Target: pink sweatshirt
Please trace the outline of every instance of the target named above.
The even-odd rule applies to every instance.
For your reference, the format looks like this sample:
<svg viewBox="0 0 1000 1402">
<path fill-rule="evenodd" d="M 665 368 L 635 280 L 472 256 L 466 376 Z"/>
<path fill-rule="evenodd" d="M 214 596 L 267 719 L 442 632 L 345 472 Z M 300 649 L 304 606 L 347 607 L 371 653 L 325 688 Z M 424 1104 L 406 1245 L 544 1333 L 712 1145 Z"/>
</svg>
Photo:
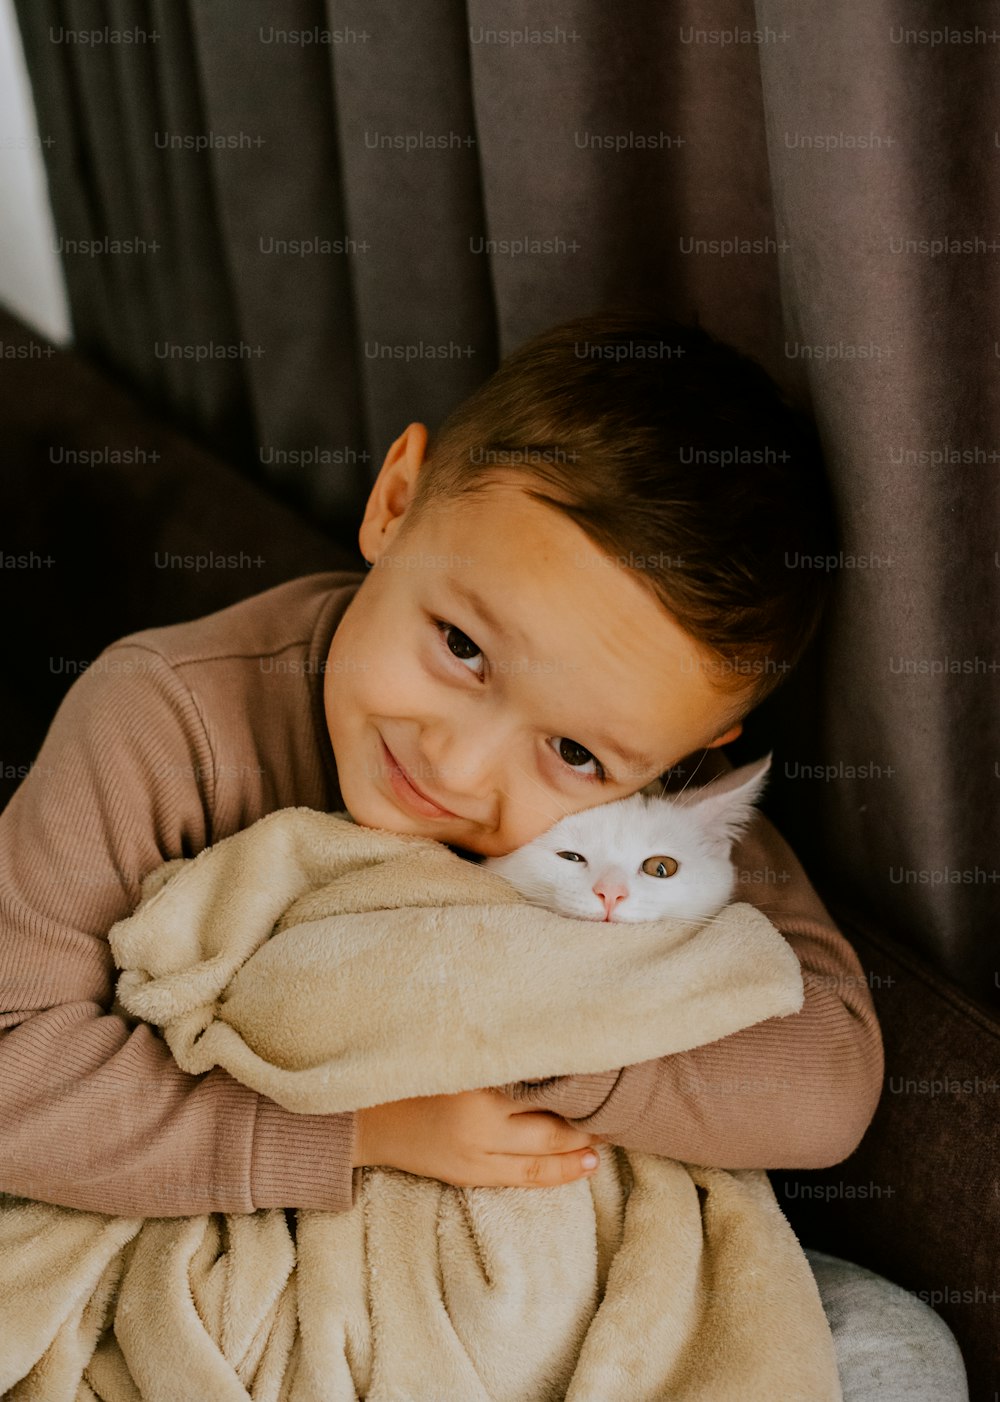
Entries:
<svg viewBox="0 0 1000 1402">
<path fill-rule="evenodd" d="M 173 1216 L 290 1206 L 345 1211 L 356 1199 L 360 1170 L 353 1170 L 355 1113 L 315 1116 L 291 1113 L 218 1068 L 200 1077 L 180 1071 L 158 1032 L 111 1014 L 116 976 L 106 933 L 136 906 L 142 877 L 170 857 L 190 856 L 275 810 L 296 804 L 330 812 L 343 807 L 322 702 L 323 671 L 333 633 L 363 576 L 349 571 L 301 577 L 192 622 L 138 631 L 108 646 L 70 686 L 30 771 L 0 818 L 0 1191 L 117 1216 Z M 838 1162 L 855 1148 L 875 1111 L 883 1076 L 882 1043 L 866 978 L 850 945 L 834 925 L 787 844 L 760 813 L 738 848 L 739 896 L 768 913 L 801 961 L 807 998 L 798 1015 L 771 1019 L 696 1050 L 598 1074 L 562 1077 L 519 1092 L 526 1104 L 551 1109 L 610 1141 L 686 1161 L 728 1167 L 818 1167 Z M 729 766 L 717 750 L 698 768 L 699 781 Z"/>
</svg>

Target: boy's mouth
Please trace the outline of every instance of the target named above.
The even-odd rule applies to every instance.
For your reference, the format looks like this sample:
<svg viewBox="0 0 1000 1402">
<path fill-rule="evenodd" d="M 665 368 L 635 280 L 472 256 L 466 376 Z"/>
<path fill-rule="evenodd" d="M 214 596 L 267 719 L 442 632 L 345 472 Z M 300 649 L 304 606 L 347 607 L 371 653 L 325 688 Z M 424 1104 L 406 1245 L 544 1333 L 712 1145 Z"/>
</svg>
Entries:
<svg viewBox="0 0 1000 1402">
<path fill-rule="evenodd" d="M 382 749 L 382 759 L 386 767 L 389 785 L 397 800 L 409 811 L 423 817 L 438 818 L 454 818 L 459 816 L 441 806 L 420 791 L 412 781 L 389 749 L 380 734 L 379 738 Z"/>
</svg>

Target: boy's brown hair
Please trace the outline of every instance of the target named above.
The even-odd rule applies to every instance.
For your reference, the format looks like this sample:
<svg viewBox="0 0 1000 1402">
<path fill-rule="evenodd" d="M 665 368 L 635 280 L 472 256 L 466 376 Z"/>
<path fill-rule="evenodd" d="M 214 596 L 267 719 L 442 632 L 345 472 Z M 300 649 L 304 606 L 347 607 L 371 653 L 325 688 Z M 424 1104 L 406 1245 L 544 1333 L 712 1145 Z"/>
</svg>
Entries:
<svg viewBox="0 0 1000 1402">
<path fill-rule="evenodd" d="M 834 514 L 814 426 L 756 361 L 697 326 L 626 308 L 575 318 L 522 343 L 430 436 L 406 525 L 415 524 L 432 502 L 476 494 L 487 486 L 498 469 L 523 472 L 525 492 L 571 518 L 606 555 L 641 579 L 680 625 L 709 652 L 718 691 L 733 695 L 732 721 L 740 719 L 778 686 L 802 655 L 817 628 L 830 584 L 830 558 L 835 552 Z"/>
</svg>

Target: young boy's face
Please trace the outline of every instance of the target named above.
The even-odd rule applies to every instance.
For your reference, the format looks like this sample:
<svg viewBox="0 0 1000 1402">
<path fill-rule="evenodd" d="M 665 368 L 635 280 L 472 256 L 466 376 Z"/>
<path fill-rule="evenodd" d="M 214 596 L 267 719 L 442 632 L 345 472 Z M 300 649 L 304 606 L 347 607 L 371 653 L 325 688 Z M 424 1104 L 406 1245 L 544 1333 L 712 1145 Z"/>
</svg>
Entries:
<svg viewBox="0 0 1000 1402">
<path fill-rule="evenodd" d="M 734 739 L 742 727 L 725 725 L 733 703 L 713 686 L 710 659 L 627 568 L 609 560 L 569 518 L 526 495 L 516 473 L 507 472 L 481 496 L 434 506 L 399 538 L 428 438 L 422 424 L 412 424 L 390 449 L 371 495 L 359 536 L 363 555 L 375 562 L 333 635 L 324 682 L 325 711 L 345 807 L 359 824 L 425 836 L 484 855 L 504 855 L 539 835 L 563 815 L 632 794 L 689 753 Z M 401 768 L 431 803 L 421 801 L 397 769 Z"/>
</svg>

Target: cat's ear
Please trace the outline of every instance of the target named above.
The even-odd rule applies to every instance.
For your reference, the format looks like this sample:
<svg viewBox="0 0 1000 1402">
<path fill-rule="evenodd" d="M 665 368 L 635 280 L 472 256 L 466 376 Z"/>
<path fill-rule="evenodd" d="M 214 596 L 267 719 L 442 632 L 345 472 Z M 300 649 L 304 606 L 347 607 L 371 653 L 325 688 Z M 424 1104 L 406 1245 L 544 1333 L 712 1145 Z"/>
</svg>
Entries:
<svg viewBox="0 0 1000 1402">
<path fill-rule="evenodd" d="M 743 832 L 751 821 L 755 811 L 754 805 L 765 787 L 774 752 L 770 752 L 762 759 L 737 768 L 713 780 L 702 789 L 686 791 L 681 802 L 696 809 L 699 821 L 711 836 L 731 845 Z"/>
</svg>

